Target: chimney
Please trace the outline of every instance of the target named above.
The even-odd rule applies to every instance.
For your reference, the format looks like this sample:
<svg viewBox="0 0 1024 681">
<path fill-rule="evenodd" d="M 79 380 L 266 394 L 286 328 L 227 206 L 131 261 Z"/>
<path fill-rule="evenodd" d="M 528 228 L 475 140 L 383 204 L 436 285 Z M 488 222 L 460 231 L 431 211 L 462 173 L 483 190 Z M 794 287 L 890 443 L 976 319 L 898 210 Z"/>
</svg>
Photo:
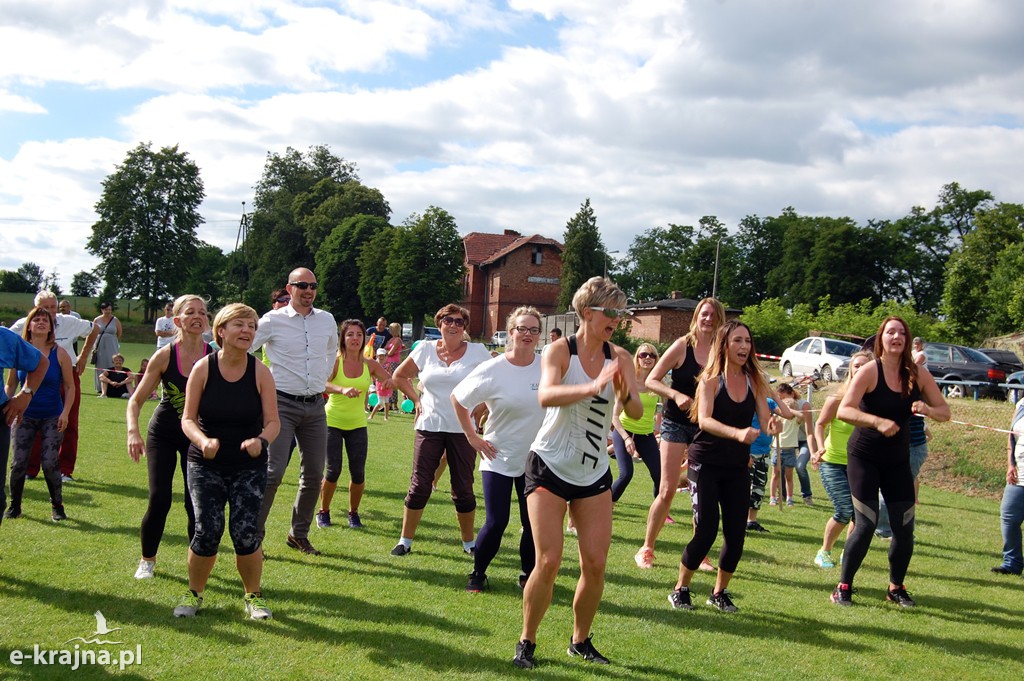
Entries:
<svg viewBox="0 0 1024 681">
<path fill-rule="evenodd" d="M 505 229 L 504 231 L 504 235 L 508 236 L 517 237 L 517 238 L 522 236 L 521 233 L 515 230 L 511 229 Z"/>
<path fill-rule="evenodd" d="M 670 297 L 671 300 L 679 300 L 684 298 L 684 296 L 682 292 L 678 291 L 672 291 Z"/>
</svg>

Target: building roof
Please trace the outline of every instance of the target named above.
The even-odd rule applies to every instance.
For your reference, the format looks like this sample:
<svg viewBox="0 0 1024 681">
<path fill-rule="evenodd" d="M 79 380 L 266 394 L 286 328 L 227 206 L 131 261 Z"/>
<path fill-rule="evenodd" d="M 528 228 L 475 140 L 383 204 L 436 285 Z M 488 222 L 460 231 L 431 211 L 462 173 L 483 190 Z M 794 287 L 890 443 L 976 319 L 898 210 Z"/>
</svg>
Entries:
<svg viewBox="0 0 1024 681">
<path fill-rule="evenodd" d="M 493 263 L 502 257 L 523 246 L 529 244 L 548 245 L 552 246 L 560 251 L 564 251 L 564 246 L 556 240 L 548 238 L 536 234 L 529 237 L 520 237 L 494 253 L 479 264 L 484 265 Z"/>
<path fill-rule="evenodd" d="M 519 232 L 512 230 L 506 230 L 501 234 L 496 234 L 472 232 L 463 237 L 463 242 L 466 255 L 466 263 L 470 265 L 477 265 L 487 260 L 496 252 L 503 249 L 522 237 Z"/>
<path fill-rule="evenodd" d="M 634 311 L 642 311 L 663 309 L 692 311 L 696 309 L 699 301 L 687 298 L 670 298 L 656 301 L 648 301 L 629 305 L 628 308 Z M 743 311 L 739 309 L 726 307 L 725 312 L 739 314 Z"/>
</svg>

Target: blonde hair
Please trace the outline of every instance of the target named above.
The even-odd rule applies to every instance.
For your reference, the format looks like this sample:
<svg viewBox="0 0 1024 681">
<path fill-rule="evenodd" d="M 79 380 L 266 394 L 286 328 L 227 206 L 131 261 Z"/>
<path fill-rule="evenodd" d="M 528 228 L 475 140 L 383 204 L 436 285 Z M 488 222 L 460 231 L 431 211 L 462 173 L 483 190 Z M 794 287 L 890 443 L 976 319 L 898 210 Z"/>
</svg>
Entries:
<svg viewBox="0 0 1024 681">
<path fill-rule="evenodd" d="M 854 374 L 853 365 L 854 361 L 859 358 L 865 358 L 870 361 L 874 359 L 874 355 L 871 351 L 865 350 L 861 350 L 854 353 L 850 356 L 849 365 L 846 378 L 843 381 L 833 395 L 836 399 L 841 400 L 844 396 L 852 382 Z"/>
<path fill-rule="evenodd" d="M 694 309 L 688 333 L 683 337 L 686 343 L 692 347 L 696 348 L 699 328 L 699 314 L 702 307 L 707 304 L 712 306 L 713 314 L 713 333 L 717 331 L 725 322 L 725 312 L 724 307 L 720 301 L 713 297 L 706 297 L 699 301 Z"/>
<path fill-rule="evenodd" d="M 228 323 L 236 319 L 251 319 L 256 321 L 258 328 L 259 317 L 255 310 L 247 305 L 240 303 L 232 303 L 219 310 L 215 317 L 213 324 L 213 332 L 215 340 L 220 344 L 222 343 L 219 332 Z"/>
<path fill-rule="evenodd" d="M 508 315 L 506 323 L 506 330 L 510 335 L 516 325 L 516 319 L 520 316 L 532 316 L 536 318 L 539 324 L 541 321 L 541 314 L 534 306 L 524 305 L 516 308 Z"/>
<path fill-rule="evenodd" d="M 724 375 L 726 367 L 729 335 L 738 328 L 745 328 L 749 335 L 750 330 L 747 325 L 737 319 L 733 319 L 720 326 L 716 332 L 713 340 L 708 362 L 698 377 L 698 383 Z M 751 343 L 750 352 L 745 362 L 741 367 L 742 371 L 749 379 L 756 398 L 765 397 L 769 392 L 769 383 L 756 357 L 756 348 L 751 334 Z M 696 396 L 689 410 L 689 417 L 694 423 L 698 422 L 699 403 L 702 392 L 698 389 Z"/>
<path fill-rule="evenodd" d="M 393 322 L 388 325 L 389 330 L 393 337 L 401 338 L 402 332 L 402 325 L 397 322 Z"/>
<path fill-rule="evenodd" d="M 185 308 L 189 303 L 197 301 L 199 302 L 204 313 L 208 315 L 206 304 L 206 300 L 200 296 L 192 294 L 184 294 L 173 301 L 172 312 L 172 318 L 177 318 L 183 314 Z M 179 341 L 183 338 L 184 331 L 181 326 L 175 325 L 175 340 Z M 216 338 L 216 332 L 213 337 Z"/>
<path fill-rule="evenodd" d="M 655 355 L 655 361 L 660 358 L 660 354 L 657 349 L 653 344 L 646 342 L 642 342 L 637 348 L 634 354 L 633 359 L 634 369 L 638 372 L 640 367 L 639 360 L 639 354 L 646 348 Z"/>
<path fill-rule="evenodd" d="M 584 282 L 574 294 L 572 300 L 572 307 L 581 321 L 584 315 L 584 310 L 591 307 L 605 307 L 621 309 L 626 307 L 628 299 L 624 292 L 610 279 L 600 276 L 595 276 Z"/>
</svg>

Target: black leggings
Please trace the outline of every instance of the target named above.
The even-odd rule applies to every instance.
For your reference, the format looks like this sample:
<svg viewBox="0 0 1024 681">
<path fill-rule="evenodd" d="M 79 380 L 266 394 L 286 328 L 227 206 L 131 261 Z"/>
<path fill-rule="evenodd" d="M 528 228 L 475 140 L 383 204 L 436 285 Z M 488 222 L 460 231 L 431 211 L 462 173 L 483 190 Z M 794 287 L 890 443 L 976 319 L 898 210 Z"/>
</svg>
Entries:
<svg viewBox="0 0 1024 681">
<path fill-rule="evenodd" d="M 653 483 L 653 496 L 657 497 L 660 484 L 661 473 L 660 464 L 660 454 L 657 440 L 654 434 L 639 435 L 627 432 L 633 439 L 637 453 L 648 469 Z M 615 455 L 618 467 L 618 476 L 612 485 L 612 502 L 618 501 L 631 481 L 634 471 L 634 464 L 631 455 L 627 452 L 624 439 L 614 429 L 612 437 Z"/>
<path fill-rule="evenodd" d="M 527 576 L 531 574 L 536 562 L 535 548 L 524 491 L 525 485 L 525 475 L 514 478 L 490 471 L 481 471 L 486 517 L 477 537 L 474 561 L 474 569 L 478 575 L 483 575 L 500 548 L 501 540 L 510 520 L 510 504 L 511 494 L 514 486 L 519 508 L 520 520 L 523 529 L 520 539 L 519 549 L 521 572 Z"/>
<path fill-rule="evenodd" d="M 146 453 L 149 481 L 148 507 L 141 523 L 142 557 L 156 557 L 172 502 L 172 485 L 176 468 L 180 468 L 183 481 L 185 511 L 187 515 L 187 531 L 190 543 L 195 533 L 195 515 L 191 497 L 188 490 L 186 459 L 190 442 L 183 434 L 180 439 L 163 438 L 150 432 L 147 436 Z"/>
<path fill-rule="evenodd" d="M 350 430 L 344 430 L 328 426 L 325 472 L 325 478 L 328 482 L 335 483 L 339 480 L 342 469 L 343 442 L 348 455 L 351 483 L 356 484 L 361 484 L 365 482 L 365 466 L 367 458 L 368 444 L 367 428 L 363 427 Z"/>
<path fill-rule="evenodd" d="M 903 585 L 913 552 L 915 503 L 914 482 L 908 457 L 896 462 L 876 462 L 850 455 L 847 470 L 855 517 L 855 526 L 846 544 L 841 573 L 841 582 L 852 585 L 855 576 L 869 548 L 873 533 L 877 525 L 879 507 L 878 496 L 880 491 L 885 499 L 893 535 L 889 548 L 890 582 L 896 585 Z"/>
<path fill-rule="evenodd" d="M 693 501 L 695 530 L 694 535 L 683 551 L 681 563 L 689 570 L 696 570 L 707 555 L 717 535 L 719 518 L 722 526 L 723 540 L 719 561 L 720 569 L 728 573 L 735 572 L 742 554 L 745 539 L 747 514 L 750 491 L 750 477 L 747 467 L 723 466 L 710 466 L 691 461 L 688 469 L 691 497 Z"/>
</svg>

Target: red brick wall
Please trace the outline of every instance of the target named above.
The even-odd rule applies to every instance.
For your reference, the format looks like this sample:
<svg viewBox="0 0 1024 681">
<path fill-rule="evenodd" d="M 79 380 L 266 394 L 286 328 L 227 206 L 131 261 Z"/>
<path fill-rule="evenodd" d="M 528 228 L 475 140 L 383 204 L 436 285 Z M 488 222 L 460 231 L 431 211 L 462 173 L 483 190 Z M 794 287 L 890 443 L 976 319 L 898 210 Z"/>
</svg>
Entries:
<svg viewBox="0 0 1024 681">
<path fill-rule="evenodd" d="M 543 314 L 554 313 L 559 291 L 558 279 L 561 272 L 561 262 L 560 251 L 552 245 L 540 245 L 542 263 L 533 265 L 534 245 L 528 243 L 512 252 L 487 268 L 488 283 L 493 275 L 500 277 L 500 284 L 487 299 L 486 321 L 481 336 L 487 340 L 497 330 L 503 330 L 508 315 L 519 305 L 533 305 Z M 557 283 L 530 282 L 530 278 L 550 280 Z"/>
</svg>

